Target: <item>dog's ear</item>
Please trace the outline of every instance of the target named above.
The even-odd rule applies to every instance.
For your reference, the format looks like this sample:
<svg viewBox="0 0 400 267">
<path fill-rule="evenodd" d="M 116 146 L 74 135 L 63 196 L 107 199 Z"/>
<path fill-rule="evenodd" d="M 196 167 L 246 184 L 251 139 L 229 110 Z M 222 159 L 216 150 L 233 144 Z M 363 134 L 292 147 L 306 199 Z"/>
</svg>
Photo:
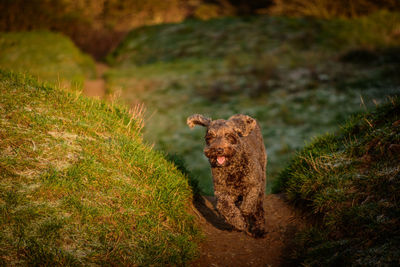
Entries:
<svg viewBox="0 0 400 267">
<path fill-rule="evenodd" d="M 256 120 L 246 115 L 240 114 L 238 114 L 231 117 L 230 117 L 228 121 L 232 123 L 232 126 L 235 131 L 240 135 L 238 136 L 248 136 L 253 130 L 256 126 L 257 124 Z"/>
<path fill-rule="evenodd" d="M 196 125 L 200 125 L 206 127 L 210 126 L 211 120 L 210 118 L 207 118 L 202 115 L 198 114 L 195 114 L 187 118 L 187 125 L 191 128 L 192 128 Z"/>
</svg>

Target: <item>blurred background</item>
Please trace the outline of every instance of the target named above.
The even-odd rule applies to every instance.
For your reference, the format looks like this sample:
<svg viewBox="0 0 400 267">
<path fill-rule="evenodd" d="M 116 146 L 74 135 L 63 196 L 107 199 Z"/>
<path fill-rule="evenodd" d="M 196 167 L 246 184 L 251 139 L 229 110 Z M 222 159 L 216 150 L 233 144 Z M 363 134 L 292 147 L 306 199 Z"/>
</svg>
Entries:
<svg viewBox="0 0 400 267">
<path fill-rule="evenodd" d="M 0 20 L 0 31 L 28 31 L 40 29 L 62 32 L 68 36 L 84 51 L 100 59 L 117 46 L 129 31 L 139 26 L 181 22 L 187 19 L 196 19 L 207 20 L 219 17 L 230 16 L 247 16 L 267 14 L 272 15 L 297 16 L 315 17 L 324 19 L 339 18 L 351 18 L 368 15 L 382 9 L 393 11 L 399 11 L 399 0 L 340 0 L 336 1 L 320 0 L 203 0 L 104 0 L 34 0 L 30 1 L 16 0 L 0 0 L 1 15 Z"/>
<path fill-rule="evenodd" d="M 44 81 L 55 83 L 74 90 L 94 90 L 107 101 L 115 101 L 133 108 L 141 108 L 145 119 L 144 140 L 164 152 L 198 182 L 203 194 L 212 194 L 212 181 L 207 159 L 202 155 L 204 129 L 189 130 L 185 123 L 186 118 L 194 113 L 201 113 L 214 119 L 227 118 L 236 113 L 247 114 L 257 119 L 261 125 L 269 158 L 268 169 L 268 191 L 276 177 L 295 152 L 317 135 L 336 130 L 351 115 L 368 109 L 400 93 L 400 0 L 252 0 L 73 0 L 0 0 L 0 68 L 29 73 Z"/>
</svg>

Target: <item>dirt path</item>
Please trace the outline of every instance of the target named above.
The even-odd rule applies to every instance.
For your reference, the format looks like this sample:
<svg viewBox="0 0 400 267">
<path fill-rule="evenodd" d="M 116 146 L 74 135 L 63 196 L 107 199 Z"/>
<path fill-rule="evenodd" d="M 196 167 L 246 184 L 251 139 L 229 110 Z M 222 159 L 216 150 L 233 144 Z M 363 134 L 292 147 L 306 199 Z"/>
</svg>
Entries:
<svg viewBox="0 0 400 267">
<path fill-rule="evenodd" d="M 264 239 L 255 239 L 240 232 L 230 230 L 228 226 L 219 218 L 215 209 L 215 199 L 212 197 L 201 197 L 195 204 L 196 209 L 195 212 L 200 222 L 203 231 L 206 237 L 200 248 L 201 254 L 199 259 L 191 264 L 194 266 L 233 266 L 237 267 L 244 266 L 272 266 L 272 267 L 284 265 L 282 257 L 290 251 L 291 241 L 296 231 L 305 226 L 305 218 L 285 201 L 283 195 L 267 195 L 265 200 L 266 222 L 268 233 Z"/>
<path fill-rule="evenodd" d="M 84 94 L 90 97 L 97 98 L 101 99 L 105 97 L 106 91 L 106 85 L 105 81 L 103 77 L 104 74 L 109 68 L 106 64 L 97 62 L 96 65 L 96 79 L 88 80 L 85 81 L 85 83 L 83 91 Z"/>
</svg>

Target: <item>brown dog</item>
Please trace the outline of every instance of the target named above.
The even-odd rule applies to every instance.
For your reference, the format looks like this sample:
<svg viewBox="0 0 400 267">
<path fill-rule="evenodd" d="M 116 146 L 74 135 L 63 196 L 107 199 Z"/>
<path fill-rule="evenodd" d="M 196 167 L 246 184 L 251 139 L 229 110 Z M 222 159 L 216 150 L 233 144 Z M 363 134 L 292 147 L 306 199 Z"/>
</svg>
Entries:
<svg viewBox="0 0 400 267">
<path fill-rule="evenodd" d="M 207 131 L 205 138 L 206 142 L 206 146 L 204 152 L 210 162 L 213 176 L 214 191 L 217 201 L 217 209 L 227 222 L 237 229 L 245 232 L 255 237 L 262 237 L 265 233 L 265 222 L 263 205 L 266 183 L 266 167 L 267 157 L 260 128 L 256 120 L 248 116 L 240 114 L 230 117 L 229 120 L 212 120 L 196 113 L 187 119 L 187 123 L 190 128 L 199 125 L 206 127 Z"/>
</svg>

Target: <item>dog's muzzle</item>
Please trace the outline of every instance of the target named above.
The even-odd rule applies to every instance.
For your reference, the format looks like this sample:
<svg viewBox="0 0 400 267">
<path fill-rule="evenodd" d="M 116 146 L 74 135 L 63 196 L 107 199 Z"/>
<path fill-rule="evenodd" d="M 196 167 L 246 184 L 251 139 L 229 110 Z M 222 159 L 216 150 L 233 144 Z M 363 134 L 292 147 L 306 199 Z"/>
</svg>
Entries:
<svg viewBox="0 0 400 267">
<path fill-rule="evenodd" d="M 220 166 L 225 166 L 229 165 L 229 159 L 234 155 L 233 150 L 229 150 L 222 148 L 205 148 L 204 153 L 209 160 L 210 164 L 214 167 Z"/>
</svg>

